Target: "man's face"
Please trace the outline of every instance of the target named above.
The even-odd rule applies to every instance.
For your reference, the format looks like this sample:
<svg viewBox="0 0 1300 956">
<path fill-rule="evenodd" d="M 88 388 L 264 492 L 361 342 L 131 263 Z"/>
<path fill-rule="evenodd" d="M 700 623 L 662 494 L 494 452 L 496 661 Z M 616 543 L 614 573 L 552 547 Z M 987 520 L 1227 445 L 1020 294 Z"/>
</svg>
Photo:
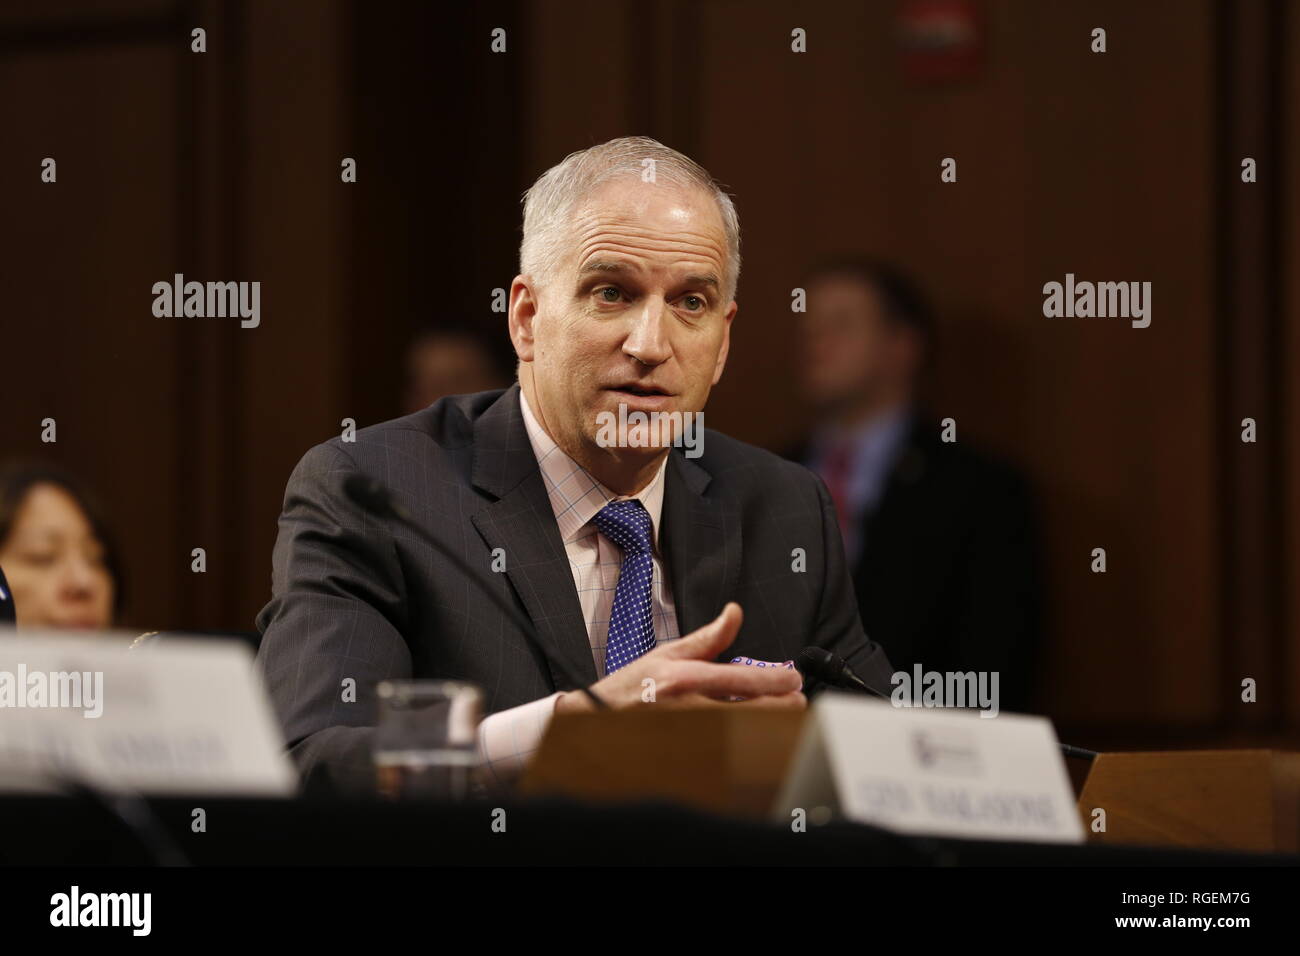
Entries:
<svg viewBox="0 0 1300 956">
<path fill-rule="evenodd" d="M 722 300 L 728 265 L 723 221 L 714 201 L 706 192 L 643 182 L 636 176 L 605 183 L 577 213 L 570 227 L 568 253 L 543 288 L 530 277 L 518 277 L 512 288 L 512 336 L 517 352 L 531 373 L 540 416 L 554 439 L 569 453 L 608 454 L 620 460 L 657 457 L 661 448 L 600 448 L 596 440 L 602 411 L 617 416 L 620 403 L 630 412 L 701 412 L 724 367 L 736 302 Z"/>
<path fill-rule="evenodd" d="M 484 348 L 468 337 L 454 334 L 428 336 L 416 343 L 408 352 L 405 409 L 407 414 L 423 409 L 445 396 L 471 393 L 503 387 L 509 384 L 495 368 Z"/>
<path fill-rule="evenodd" d="M 908 378 L 916 362 L 916 344 L 909 332 L 886 319 L 877 292 L 863 281 L 853 277 L 827 276 L 812 282 L 808 288 L 807 310 L 802 319 L 802 377 L 806 396 L 815 408 L 827 409 L 868 399 Z"/>
</svg>

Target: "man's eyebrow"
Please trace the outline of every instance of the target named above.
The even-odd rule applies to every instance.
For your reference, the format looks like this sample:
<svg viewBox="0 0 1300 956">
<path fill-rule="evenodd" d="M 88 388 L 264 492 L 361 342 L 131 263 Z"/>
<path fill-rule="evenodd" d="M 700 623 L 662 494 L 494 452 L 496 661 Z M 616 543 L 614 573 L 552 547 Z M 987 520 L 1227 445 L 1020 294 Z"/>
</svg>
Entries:
<svg viewBox="0 0 1300 956">
<path fill-rule="evenodd" d="M 593 260 L 582 267 L 578 274 L 579 279 L 596 274 L 616 275 L 633 273 L 639 271 L 627 264 L 608 260 Z M 687 275 L 683 281 L 683 285 L 711 287 L 715 292 L 720 290 L 720 281 L 715 274 L 711 273 Z"/>
<path fill-rule="evenodd" d="M 579 279 L 594 274 L 623 274 L 635 271 L 626 264 L 607 260 L 593 260 L 582 267 L 578 273 Z"/>
<path fill-rule="evenodd" d="M 717 277 L 711 273 L 705 274 L 698 274 L 686 276 L 685 284 L 692 286 L 706 286 L 711 287 L 715 292 L 720 290 L 720 283 Z"/>
</svg>

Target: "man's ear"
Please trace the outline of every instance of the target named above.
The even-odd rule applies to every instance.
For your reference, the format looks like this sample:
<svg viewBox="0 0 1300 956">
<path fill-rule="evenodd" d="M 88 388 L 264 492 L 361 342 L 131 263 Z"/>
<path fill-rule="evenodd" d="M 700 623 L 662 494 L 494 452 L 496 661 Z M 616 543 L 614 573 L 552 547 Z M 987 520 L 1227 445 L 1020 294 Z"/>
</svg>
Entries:
<svg viewBox="0 0 1300 956">
<path fill-rule="evenodd" d="M 738 310 L 738 304 L 734 299 L 730 304 L 723 318 L 724 326 L 721 345 L 715 365 L 715 369 L 711 385 L 716 385 L 720 379 L 724 370 L 729 351 L 730 331 L 733 319 Z"/>
<path fill-rule="evenodd" d="M 519 359 L 526 362 L 532 362 L 534 355 L 534 324 L 539 308 L 537 290 L 530 276 L 518 275 L 512 281 L 510 295 L 508 317 L 508 329 L 513 346 Z"/>
</svg>

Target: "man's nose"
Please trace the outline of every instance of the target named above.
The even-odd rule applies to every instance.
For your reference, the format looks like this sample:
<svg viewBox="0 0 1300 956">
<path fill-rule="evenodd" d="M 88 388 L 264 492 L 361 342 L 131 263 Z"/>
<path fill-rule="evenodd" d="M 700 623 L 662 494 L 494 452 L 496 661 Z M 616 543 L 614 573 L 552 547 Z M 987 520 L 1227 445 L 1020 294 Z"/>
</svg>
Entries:
<svg viewBox="0 0 1300 956">
<path fill-rule="evenodd" d="M 649 296 L 634 321 L 633 326 L 623 344 L 623 352 L 647 366 L 656 366 L 668 360 L 672 353 L 668 335 L 668 324 L 667 305 L 663 297 Z"/>
</svg>

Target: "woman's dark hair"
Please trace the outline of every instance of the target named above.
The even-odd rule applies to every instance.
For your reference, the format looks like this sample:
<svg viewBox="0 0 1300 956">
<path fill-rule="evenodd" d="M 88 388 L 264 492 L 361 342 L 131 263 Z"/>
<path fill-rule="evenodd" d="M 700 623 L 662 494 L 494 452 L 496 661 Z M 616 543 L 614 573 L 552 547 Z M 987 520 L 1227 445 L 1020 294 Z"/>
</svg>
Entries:
<svg viewBox="0 0 1300 956">
<path fill-rule="evenodd" d="M 103 549 L 105 566 L 114 583 L 114 616 L 120 613 L 123 600 L 123 579 L 120 557 L 116 542 L 108 527 L 98 503 L 77 478 L 70 473 L 54 465 L 41 462 L 13 462 L 0 465 L 0 547 L 9 538 L 18 515 L 32 489 L 42 483 L 59 487 L 74 500 L 87 519 L 93 533 Z"/>
</svg>

